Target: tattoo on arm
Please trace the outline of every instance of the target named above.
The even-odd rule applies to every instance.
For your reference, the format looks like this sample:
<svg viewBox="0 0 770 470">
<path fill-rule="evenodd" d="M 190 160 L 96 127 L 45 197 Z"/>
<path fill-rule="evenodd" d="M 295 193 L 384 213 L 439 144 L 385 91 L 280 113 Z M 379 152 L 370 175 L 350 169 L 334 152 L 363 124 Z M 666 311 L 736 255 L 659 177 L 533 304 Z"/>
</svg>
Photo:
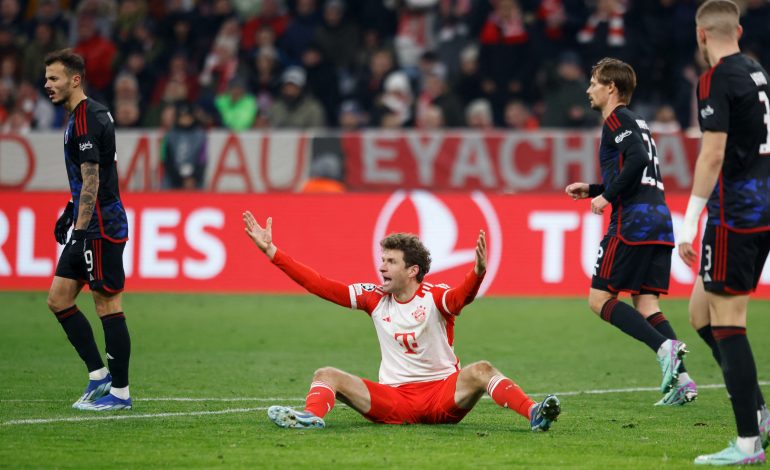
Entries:
<svg viewBox="0 0 770 470">
<path fill-rule="evenodd" d="M 86 162 L 81 165 L 81 172 L 83 180 L 79 203 L 79 208 L 76 229 L 87 229 L 94 211 L 97 200 L 99 181 L 99 167 L 98 163 Z"/>
</svg>

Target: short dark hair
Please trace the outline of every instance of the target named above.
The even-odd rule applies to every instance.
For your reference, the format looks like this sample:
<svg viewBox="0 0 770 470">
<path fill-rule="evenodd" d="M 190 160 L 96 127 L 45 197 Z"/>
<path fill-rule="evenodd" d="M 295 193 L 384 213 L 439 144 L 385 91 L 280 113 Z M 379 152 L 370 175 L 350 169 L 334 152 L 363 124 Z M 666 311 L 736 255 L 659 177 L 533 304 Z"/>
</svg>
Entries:
<svg viewBox="0 0 770 470">
<path fill-rule="evenodd" d="M 740 13 L 740 9 L 737 4 L 730 0 L 708 0 L 699 7 L 696 13 L 696 25 L 712 33 L 727 37 L 733 36 L 739 23 Z"/>
<path fill-rule="evenodd" d="M 46 66 L 56 63 L 61 63 L 65 68 L 67 74 L 71 77 L 75 75 L 80 75 L 81 79 L 85 79 L 85 62 L 83 57 L 74 52 L 70 47 L 52 52 L 46 55 L 44 62 Z"/>
<path fill-rule="evenodd" d="M 606 85 L 613 82 L 618 90 L 620 102 L 627 104 L 631 101 L 631 98 L 636 86 L 636 75 L 634 69 L 628 64 L 620 60 L 612 58 L 603 58 L 594 65 L 591 71 L 591 76 L 596 78 L 599 83 Z"/>
<path fill-rule="evenodd" d="M 381 240 L 380 244 L 383 249 L 392 250 L 401 250 L 404 254 L 404 260 L 407 268 L 416 265 L 420 269 L 415 279 L 421 283 L 425 275 L 429 272 L 431 263 L 431 257 L 429 252 L 416 235 L 409 233 L 393 233 Z"/>
</svg>

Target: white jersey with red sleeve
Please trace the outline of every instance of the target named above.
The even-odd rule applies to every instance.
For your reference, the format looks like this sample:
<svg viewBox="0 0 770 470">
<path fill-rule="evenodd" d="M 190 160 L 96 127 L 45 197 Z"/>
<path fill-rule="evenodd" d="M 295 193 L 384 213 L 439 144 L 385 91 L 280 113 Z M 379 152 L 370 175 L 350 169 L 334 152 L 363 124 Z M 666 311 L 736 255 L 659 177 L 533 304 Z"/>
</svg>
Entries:
<svg viewBox="0 0 770 470">
<path fill-rule="evenodd" d="M 273 263 L 310 292 L 342 306 L 366 311 L 370 315 L 377 333 L 381 351 L 379 382 L 388 385 L 398 385 L 407 383 L 440 380 L 459 370 L 460 364 L 453 350 L 455 316 L 460 314 L 463 307 L 473 301 L 483 279 L 473 271 L 469 272 L 460 286 L 452 288 L 444 284 L 421 283 L 414 295 L 408 302 L 401 303 L 374 284 L 359 283 L 347 285 L 324 277 L 311 268 L 298 262 L 279 250 L 273 258 Z"/>
<path fill-rule="evenodd" d="M 379 373 L 379 382 L 388 385 L 441 380 L 460 369 L 460 362 L 453 350 L 455 316 L 459 315 L 463 306 L 474 299 L 482 278 L 470 272 L 463 284 L 459 289 L 451 289 L 445 284 L 436 285 L 426 282 L 421 283 L 413 297 L 409 301 L 402 303 L 373 284 L 350 284 L 351 308 L 359 308 L 369 313 L 378 336 L 382 358 Z"/>
</svg>

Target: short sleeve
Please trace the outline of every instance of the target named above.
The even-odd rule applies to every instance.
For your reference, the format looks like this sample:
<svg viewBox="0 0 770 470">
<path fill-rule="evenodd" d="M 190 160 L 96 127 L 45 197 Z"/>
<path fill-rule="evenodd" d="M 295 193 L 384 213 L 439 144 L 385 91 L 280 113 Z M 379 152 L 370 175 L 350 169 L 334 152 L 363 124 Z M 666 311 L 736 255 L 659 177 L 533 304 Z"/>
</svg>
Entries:
<svg viewBox="0 0 770 470">
<path fill-rule="evenodd" d="M 103 130 L 103 125 L 98 119 L 95 113 L 88 113 L 87 102 L 80 105 L 75 111 L 75 141 L 78 160 L 81 164 L 85 162 L 100 163 L 100 159 L 99 138 Z"/>
<path fill-rule="evenodd" d="M 698 95 L 698 117 L 701 131 L 728 132 L 730 122 L 729 89 L 726 77 L 718 68 L 712 68 L 711 70 L 703 74 L 700 78 L 697 91 Z"/>
<path fill-rule="evenodd" d="M 366 311 L 370 316 L 384 295 L 384 293 L 377 285 L 369 283 L 358 283 L 349 285 L 350 298 L 351 308 Z"/>
</svg>

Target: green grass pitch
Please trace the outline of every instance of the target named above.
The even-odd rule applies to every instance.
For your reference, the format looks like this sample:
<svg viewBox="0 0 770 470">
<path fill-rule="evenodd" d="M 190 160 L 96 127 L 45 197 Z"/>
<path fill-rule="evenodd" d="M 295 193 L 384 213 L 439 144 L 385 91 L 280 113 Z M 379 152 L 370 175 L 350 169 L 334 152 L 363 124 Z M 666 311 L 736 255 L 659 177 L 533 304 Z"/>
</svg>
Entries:
<svg viewBox="0 0 770 470">
<path fill-rule="evenodd" d="M 691 351 L 686 362 L 691 375 L 702 387 L 697 402 L 678 408 L 654 408 L 660 376 L 653 352 L 591 314 L 584 299 L 481 299 L 467 308 L 457 322 L 455 350 L 464 365 L 486 358 L 536 399 L 561 391 L 563 415 L 548 433 L 533 434 L 524 419 L 484 398 L 459 425 L 429 426 L 388 426 L 372 424 L 340 404 L 327 416 L 327 429 L 319 431 L 280 430 L 266 419 L 266 407 L 277 403 L 301 406 L 314 369 L 330 365 L 376 380 L 380 355 L 372 325 L 364 313 L 340 308 L 308 295 L 300 296 L 127 294 L 123 302 L 132 336 L 131 388 L 134 410 L 110 414 L 87 414 L 69 408 L 86 383 L 85 370 L 46 305 L 45 293 L 0 293 L 0 468 L 437 468 L 690 468 L 696 454 L 721 450 L 736 431 L 720 373 L 705 345 L 687 323 L 686 301 L 663 300 L 664 312 Z M 770 302 L 752 302 L 749 332 L 761 380 L 768 380 L 770 357 Z M 91 321 L 99 344 L 103 346 L 102 331 L 87 293 L 78 302 Z"/>
</svg>

